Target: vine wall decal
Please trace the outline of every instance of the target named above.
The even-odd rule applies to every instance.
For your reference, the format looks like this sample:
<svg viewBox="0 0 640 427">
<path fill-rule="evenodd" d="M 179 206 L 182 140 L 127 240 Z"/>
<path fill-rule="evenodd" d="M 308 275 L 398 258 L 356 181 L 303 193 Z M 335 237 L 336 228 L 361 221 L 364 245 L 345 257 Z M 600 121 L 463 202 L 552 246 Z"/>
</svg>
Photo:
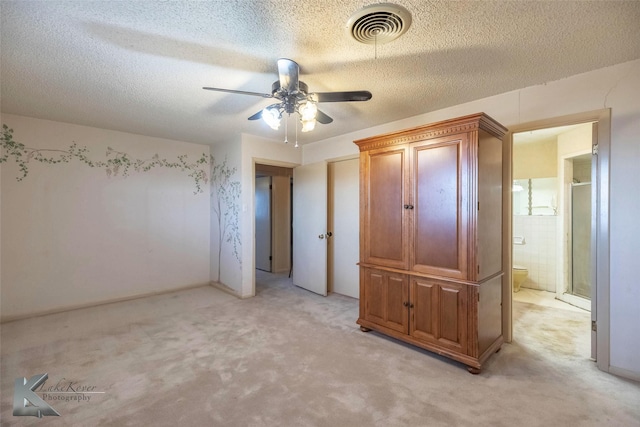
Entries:
<svg viewBox="0 0 640 427">
<path fill-rule="evenodd" d="M 93 168 L 101 168 L 105 170 L 108 177 L 120 175 L 127 177 L 132 169 L 136 172 L 147 172 L 154 168 L 166 168 L 177 169 L 188 174 L 194 181 L 196 189 L 193 194 L 203 193 L 202 185 L 208 183 L 207 168 L 210 159 L 204 154 L 194 161 L 189 161 L 188 155 L 179 155 L 173 162 L 161 157 L 157 154 L 148 159 L 134 159 L 128 154 L 108 147 L 105 156 L 106 160 L 92 160 L 89 156 L 89 151 L 87 147 L 81 147 L 74 143 L 66 150 L 56 149 L 37 149 L 28 147 L 13 139 L 13 130 L 3 123 L 1 138 L 0 157 L 0 164 L 10 161 L 16 162 L 20 174 L 16 177 L 17 181 L 22 181 L 29 174 L 29 162 L 34 161 L 47 164 L 69 163 L 73 159 Z"/>
<path fill-rule="evenodd" d="M 0 141 L 0 163 L 13 162 L 18 166 L 19 172 L 15 179 L 20 182 L 28 176 L 30 162 L 37 162 L 50 165 L 68 163 L 73 160 L 79 161 L 89 167 L 104 169 L 108 177 L 121 175 L 127 178 L 132 170 L 141 173 L 156 168 L 178 169 L 193 179 L 196 187 L 194 194 L 203 193 L 203 186 L 211 180 L 211 208 L 217 219 L 218 231 L 218 266 L 217 281 L 220 282 L 221 258 L 224 243 L 228 243 L 241 269 L 241 236 L 239 224 L 241 185 L 239 181 L 232 179 L 238 169 L 229 167 L 226 157 L 222 163 L 216 163 L 214 156 L 203 154 L 194 161 L 189 160 L 188 155 L 179 155 L 176 160 L 170 161 L 156 154 L 148 159 L 134 158 L 128 154 L 108 147 L 103 161 L 92 159 L 88 148 L 79 146 L 74 142 L 66 149 L 39 149 L 28 147 L 13 139 L 13 130 L 3 123 Z"/>
<path fill-rule="evenodd" d="M 240 267 L 242 265 L 240 252 L 241 244 L 241 236 L 239 224 L 241 185 L 239 181 L 232 181 L 232 177 L 236 174 L 237 168 L 228 166 L 226 157 L 222 163 L 216 164 L 214 157 L 210 155 L 211 198 L 212 200 L 211 207 L 217 218 L 218 230 L 218 263 L 217 282 L 220 282 L 222 246 L 225 242 L 230 244 L 234 255 Z"/>
</svg>

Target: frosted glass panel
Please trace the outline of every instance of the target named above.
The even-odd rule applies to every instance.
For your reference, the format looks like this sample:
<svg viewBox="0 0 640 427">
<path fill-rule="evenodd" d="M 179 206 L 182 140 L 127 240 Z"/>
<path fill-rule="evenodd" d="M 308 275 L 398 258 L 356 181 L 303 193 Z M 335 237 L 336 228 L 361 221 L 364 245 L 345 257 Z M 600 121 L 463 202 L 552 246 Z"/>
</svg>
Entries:
<svg viewBox="0 0 640 427">
<path fill-rule="evenodd" d="M 572 205 L 571 223 L 572 235 L 572 293 L 585 298 L 590 299 L 591 295 L 591 183 L 585 183 L 583 184 L 574 184 L 571 189 Z"/>
</svg>

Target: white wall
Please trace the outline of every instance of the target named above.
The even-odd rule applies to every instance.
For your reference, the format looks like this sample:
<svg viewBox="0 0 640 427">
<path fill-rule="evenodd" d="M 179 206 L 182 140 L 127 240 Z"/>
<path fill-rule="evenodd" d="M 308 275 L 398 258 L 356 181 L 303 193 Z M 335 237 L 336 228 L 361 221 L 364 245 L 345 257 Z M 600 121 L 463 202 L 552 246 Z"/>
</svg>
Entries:
<svg viewBox="0 0 640 427">
<path fill-rule="evenodd" d="M 585 124 L 558 135 L 557 140 L 557 152 L 558 160 L 564 157 L 574 157 L 591 151 L 592 133 L 592 124 Z"/>
<path fill-rule="evenodd" d="M 2 317 L 7 319 L 202 284 L 209 283 L 209 216 L 208 183 L 203 186 L 204 192 L 196 195 L 194 180 L 178 169 L 156 169 L 142 173 L 131 171 L 129 177 L 117 176 L 108 177 L 104 169 L 92 168 L 72 159 L 72 162 L 52 165 L 30 161 L 28 176 L 21 182 L 16 181 L 19 171 L 15 164 L 7 163 L 2 166 L 1 197 Z M 194 160 L 210 151 L 206 146 L 5 114 L 1 120 L 15 130 L 14 139 L 32 148 L 67 149 L 74 142 L 89 149 L 89 158 L 103 161 L 108 147 L 127 153 L 133 158 L 149 159 L 156 153 L 162 158 L 173 160 L 184 153 Z"/>
<path fill-rule="evenodd" d="M 557 176 L 557 146 L 556 137 L 548 140 L 533 143 L 519 144 L 514 144 L 512 153 L 513 161 L 513 180 L 519 179 L 542 178 L 553 177 Z"/>
<path fill-rule="evenodd" d="M 611 108 L 612 117 L 611 130 L 611 147 L 610 294 L 611 308 L 610 365 L 620 372 L 629 372 L 636 376 L 640 375 L 640 295 L 640 282 L 633 249 L 640 238 L 640 226 L 635 218 L 640 210 L 640 195 L 635 180 L 640 162 L 640 103 L 638 99 L 640 92 L 640 59 L 574 76 L 542 85 L 526 88 L 432 112 L 310 144 L 303 146 L 304 164 L 358 153 L 353 140 L 483 111 L 507 127 L 545 119 L 607 108 Z"/>
</svg>

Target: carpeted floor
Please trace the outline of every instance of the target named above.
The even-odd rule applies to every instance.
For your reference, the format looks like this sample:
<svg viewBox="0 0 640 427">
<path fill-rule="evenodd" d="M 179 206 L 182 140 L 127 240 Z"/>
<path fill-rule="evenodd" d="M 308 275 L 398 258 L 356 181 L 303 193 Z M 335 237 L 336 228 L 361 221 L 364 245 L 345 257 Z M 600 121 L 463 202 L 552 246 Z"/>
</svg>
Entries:
<svg viewBox="0 0 640 427">
<path fill-rule="evenodd" d="M 462 365 L 373 333 L 362 333 L 356 324 L 358 301 L 338 294 L 323 298 L 293 286 L 286 276 L 259 275 L 258 296 L 242 301 L 211 287 L 207 287 L 7 323 L 1 327 L 1 425 L 74 426 L 506 426 L 640 426 L 640 385 L 599 371 L 589 359 L 589 314 L 515 302 L 515 340 L 490 359 L 481 375 L 470 375 Z M 42 373 L 50 375 L 45 387 L 94 387 L 83 402 L 58 400 L 75 394 L 50 394 L 57 400 L 46 400 L 61 416 L 40 418 L 12 416 L 14 379 Z"/>
</svg>

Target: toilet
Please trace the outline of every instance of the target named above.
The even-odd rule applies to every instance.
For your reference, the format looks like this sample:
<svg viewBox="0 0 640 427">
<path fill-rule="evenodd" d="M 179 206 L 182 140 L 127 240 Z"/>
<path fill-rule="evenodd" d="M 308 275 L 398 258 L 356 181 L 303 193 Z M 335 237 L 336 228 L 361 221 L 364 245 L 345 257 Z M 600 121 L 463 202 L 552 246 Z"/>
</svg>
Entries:
<svg viewBox="0 0 640 427">
<path fill-rule="evenodd" d="M 519 265 L 513 265 L 512 274 L 513 292 L 519 292 L 521 285 L 526 279 L 528 275 L 528 271 L 526 267 Z"/>
</svg>

